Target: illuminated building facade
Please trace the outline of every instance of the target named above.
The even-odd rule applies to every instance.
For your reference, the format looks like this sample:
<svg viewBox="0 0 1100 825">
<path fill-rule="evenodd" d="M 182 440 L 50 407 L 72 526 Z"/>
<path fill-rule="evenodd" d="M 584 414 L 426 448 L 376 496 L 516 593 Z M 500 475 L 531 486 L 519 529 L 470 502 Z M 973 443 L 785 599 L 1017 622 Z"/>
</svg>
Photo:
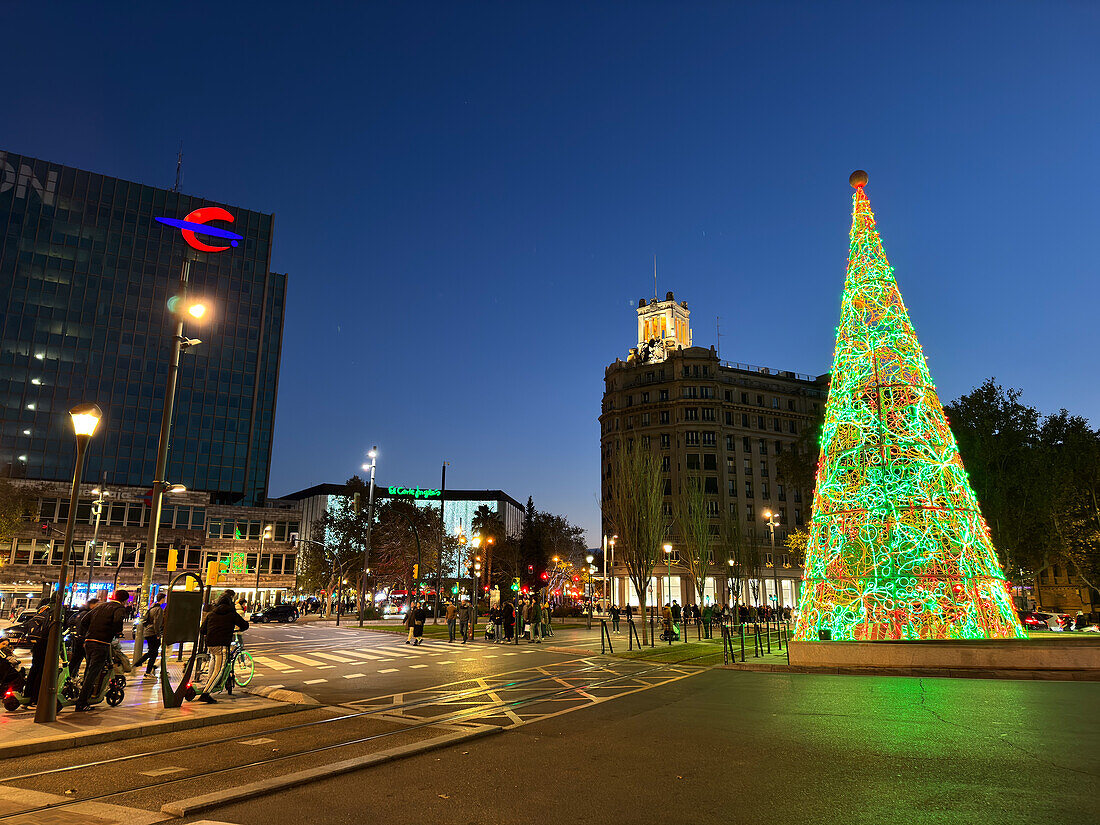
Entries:
<svg viewBox="0 0 1100 825">
<path fill-rule="evenodd" d="M 664 482 L 665 514 L 671 524 L 675 497 L 688 477 L 701 480 L 716 534 L 724 512 L 741 521 L 748 541 L 757 542 L 762 560 L 761 570 L 741 583 L 742 602 L 774 605 L 795 606 L 802 574 L 801 561 L 783 546 L 788 533 L 810 521 L 811 494 L 785 482 L 776 464 L 781 454 L 796 448 L 801 433 L 823 414 L 829 375 L 814 376 L 721 360 L 714 348 L 692 347 L 688 308 L 669 292 L 664 301 L 639 301 L 639 342 L 625 361 L 618 359 L 607 367 L 601 417 L 601 491 L 606 498 L 616 445 L 639 445 L 656 453 Z M 670 596 L 681 604 L 699 602 L 686 570 L 674 552 L 671 572 L 661 559 L 654 572 L 647 603 L 667 602 Z M 706 601 L 729 602 L 726 557 L 721 546 L 716 551 L 713 576 L 706 576 Z M 639 602 L 623 565 L 612 559 L 612 602 L 623 604 Z M 780 525 L 775 528 L 776 554 L 773 558 L 764 511 L 775 512 Z M 669 538 L 674 547 L 678 539 L 673 532 Z"/>
</svg>

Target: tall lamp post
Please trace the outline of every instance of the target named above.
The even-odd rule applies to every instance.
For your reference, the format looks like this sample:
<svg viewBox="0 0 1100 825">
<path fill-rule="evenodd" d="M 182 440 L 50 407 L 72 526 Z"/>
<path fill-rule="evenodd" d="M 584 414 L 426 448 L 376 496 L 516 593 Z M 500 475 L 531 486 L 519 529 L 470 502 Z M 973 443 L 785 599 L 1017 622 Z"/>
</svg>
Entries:
<svg viewBox="0 0 1100 825">
<path fill-rule="evenodd" d="M 256 564 L 255 609 L 259 607 L 260 601 L 260 578 L 264 546 L 266 541 L 272 538 L 273 525 L 269 524 L 264 526 L 261 536 Z"/>
<path fill-rule="evenodd" d="M 93 512 L 95 520 L 88 570 L 87 585 L 87 598 L 91 599 L 91 587 L 96 558 L 98 550 L 98 536 L 104 507 L 107 503 L 106 499 L 110 494 L 106 487 L 106 473 L 104 473 L 103 483 L 92 491 L 97 497 L 93 502 Z"/>
<path fill-rule="evenodd" d="M 363 627 L 366 605 L 366 599 L 368 590 L 367 583 L 369 572 L 369 558 L 371 546 L 371 532 L 373 520 L 373 507 L 375 488 L 375 481 L 376 461 L 378 450 L 376 444 L 368 453 L 370 464 L 364 464 L 363 469 L 370 469 L 370 482 L 368 498 L 368 515 L 364 548 L 363 565 L 363 582 L 359 602 L 359 626 Z"/>
<path fill-rule="evenodd" d="M 778 617 L 780 606 L 780 593 L 778 575 L 778 561 L 775 549 L 775 527 L 779 526 L 781 522 L 778 519 L 778 515 L 773 513 L 769 510 L 765 510 L 762 514 L 766 520 L 765 522 L 769 532 L 773 573 L 773 579 L 775 590 L 775 603 L 776 617 Z"/>
<path fill-rule="evenodd" d="M 672 599 L 671 594 L 671 555 L 673 548 L 672 543 L 667 543 L 663 545 L 663 549 L 666 556 L 667 579 L 668 585 L 668 600 L 667 604 L 671 607 L 671 603 Z"/>
<path fill-rule="evenodd" d="M 178 377 L 180 356 L 183 350 L 202 343 L 199 339 L 188 338 L 183 335 L 185 315 L 197 320 L 206 316 L 207 306 L 199 301 L 190 301 L 187 296 L 188 284 L 191 261 L 185 258 L 181 269 L 178 302 L 170 305 L 177 318 L 175 333 L 172 338 L 172 348 L 159 433 L 154 481 L 152 486 L 150 508 L 150 518 L 141 585 L 137 599 L 137 616 L 143 616 L 148 601 L 157 546 L 163 499 L 163 494 L 171 487 L 165 480 L 170 432 Z M 141 651 L 144 639 L 144 625 L 139 624 L 135 633 L 135 651 Z"/>
<path fill-rule="evenodd" d="M 96 404 L 81 404 L 71 409 L 70 413 L 76 438 L 77 449 L 58 585 L 54 593 L 45 658 L 35 713 L 35 723 L 50 723 L 55 721 L 57 715 L 58 667 L 60 652 L 61 622 L 63 611 L 63 601 L 76 518 L 79 490 L 87 446 L 102 417 L 102 410 Z"/>
</svg>

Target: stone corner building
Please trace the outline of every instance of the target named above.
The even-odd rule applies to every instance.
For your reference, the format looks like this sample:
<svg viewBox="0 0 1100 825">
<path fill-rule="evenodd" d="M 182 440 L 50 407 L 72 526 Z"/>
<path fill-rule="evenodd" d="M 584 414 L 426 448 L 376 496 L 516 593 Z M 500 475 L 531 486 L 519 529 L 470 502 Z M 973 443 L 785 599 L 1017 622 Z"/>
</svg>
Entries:
<svg viewBox="0 0 1100 825">
<path fill-rule="evenodd" d="M 793 558 L 785 546 L 786 535 L 810 520 L 811 491 L 787 486 L 777 471 L 777 457 L 794 449 L 801 433 L 819 416 L 827 397 L 829 375 L 815 376 L 720 360 L 715 348 L 692 346 L 687 301 L 677 303 L 670 291 L 663 300 L 638 301 L 638 342 L 625 361 L 618 359 L 607 367 L 601 417 L 601 495 L 606 499 L 614 445 L 637 443 L 657 453 L 664 482 L 665 514 L 671 524 L 674 497 L 687 477 L 700 477 L 716 530 L 724 509 L 742 521 L 747 538 L 760 546 L 761 569 L 742 583 L 743 604 L 776 604 L 795 607 L 803 571 L 800 558 Z M 686 567 L 679 565 L 674 551 L 670 571 L 661 559 L 650 581 L 646 604 L 667 603 L 670 597 L 684 605 L 698 602 Z M 719 545 L 706 582 L 705 600 L 731 604 L 725 551 Z M 639 604 L 625 567 L 611 553 L 609 558 L 612 603 Z M 773 558 L 764 510 L 778 515 Z M 678 538 L 670 531 L 670 541 L 675 548 Z"/>
</svg>

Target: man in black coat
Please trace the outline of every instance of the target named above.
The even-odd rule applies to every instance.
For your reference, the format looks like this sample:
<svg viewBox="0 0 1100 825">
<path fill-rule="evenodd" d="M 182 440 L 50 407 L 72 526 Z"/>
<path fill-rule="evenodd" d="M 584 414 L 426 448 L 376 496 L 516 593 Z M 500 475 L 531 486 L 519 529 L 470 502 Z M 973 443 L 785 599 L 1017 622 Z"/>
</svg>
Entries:
<svg viewBox="0 0 1100 825">
<path fill-rule="evenodd" d="M 226 664 L 229 647 L 237 630 L 246 631 L 250 626 L 237 611 L 234 604 L 235 592 L 227 589 L 222 595 L 211 611 L 207 613 L 200 626 L 200 631 L 204 634 L 207 651 L 211 656 L 210 669 L 201 685 L 194 685 L 188 689 L 186 696 L 189 702 L 198 694 L 198 699 L 205 703 L 214 703 L 218 702 L 210 694 L 210 689 L 217 685 Z"/>
<path fill-rule="evenodd" d="M 123 633 L 123 622 L 129 611 L 129 594 L 127 590 L 115 590 L 110 599 L 89 611 L 82 620 L 78 630 L 83 632 L 86 661 L 85 674 L 75 708 L 77 712 L 90 710 L 88 701 L 98 690 L 104 669 L 111 655 L 112 641 Z"/>
<path fill-rule="evenodd" d="M 24 695 L 30 698 L 31 704 L 36 704 L 47 650 L 51 611 L 52 599 L 46 596 L 40 600 L 36 613 L 28 620 L 27 629 L 27 639 L 31 644 L 31 666 L 26 681 Z"/>
<path fill-rule="evenodd" d="M 148 643 L 148 650 L 134 664 L 135 671 L 144 662 L 148 662 L 145 675 L 150 677 L 154 673 L 163 633 L 164 621 L 164 610 L 166 598 L 166 594 L 160 593 L 156 602 L 147 611 L 143 620 L 145 631 L 145 639 Z"/>
</svg>

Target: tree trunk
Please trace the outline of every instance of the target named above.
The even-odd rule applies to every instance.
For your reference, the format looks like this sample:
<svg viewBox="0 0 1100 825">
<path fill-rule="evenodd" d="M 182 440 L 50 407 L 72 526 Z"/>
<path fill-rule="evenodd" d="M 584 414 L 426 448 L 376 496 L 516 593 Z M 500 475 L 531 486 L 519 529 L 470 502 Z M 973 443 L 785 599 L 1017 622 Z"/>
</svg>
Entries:
<svg viewBox="0 0 1100 825">
<path fill-rule="evenodd" d="M 642 628 L 641 641 L 643 647 L 648 644 L 648 620 L 646 598 L 644 590 L 638 592 Z"/>
</svg>

